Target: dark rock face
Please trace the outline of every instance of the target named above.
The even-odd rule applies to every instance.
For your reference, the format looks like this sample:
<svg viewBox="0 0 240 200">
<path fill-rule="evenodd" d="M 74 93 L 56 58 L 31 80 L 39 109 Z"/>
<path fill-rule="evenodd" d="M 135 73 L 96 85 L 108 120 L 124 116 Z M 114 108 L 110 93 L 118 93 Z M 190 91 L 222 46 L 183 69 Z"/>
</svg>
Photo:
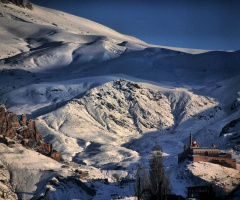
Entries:
<svg viewBox="0 0 240 200">
<path fill-rule="evenodd" d="M 19 120 L 16 114 L 13 113 L 7 110 L 4 105 L 0 104 L 0 142 L 10 145 L 16 143 L 21 143 L 24 147 L 31 148 L 45 155 L 49 156 L 58 161 L 62 160 L 61 159 L 61 155 L 57 152 L 53 150 L 52 144 L 46 144 L 40 134 L 36 125 L 35 121 L 31 120 L 28 120 L 26 115 L 21 115 L 21 119 Z"/>
<path fill-rule="evenodd" d="M 0 2 L 5 3 L 10 3 L 10 2 L 18 6 L 21 6 L 29 9 L 33 9 L 32 4 L 28 1 L 30 0 L 0 0 Z"/>
<path fill-rule="evenodd" d="M 223 127 L 221 132 L 220 135 L 220 136 L 224 136 L 222 135 L 229 133 L 233 133 L 240 132 L 240 118 L 233 120 L 227 124 Z"/>
<path fill-rule="evenodd" d="M 238 119 L 233 120 L 227 124 L 223 127 L 221 132 L 219 136 L 221 137 L 222 136 L 229 134 L 230 136 L 228 137 L 229 141 L 228 146 L 236 151 L 240 152 L 240 118 L 236 118 Z"/>
<path fill-rule="evenodd" d="M 4 136 L 4 137 L 8 137 L 12 139 L 13 138 L 16 136 L 16 131 L 22 126 L 19 123 L 19 121 L 16 114 L 13 113 L 6 110 L 5 106 L 1 105 L 0 106 L 0 134 Z"/>
<path fill-rule="evenodd" d="M 25 125 L 26 127 L 27 123 L 27 116 L 23 114 L 21 116 L 21 120 L 22 124 L 20 125 L 24 126 Z"/>
</svg>

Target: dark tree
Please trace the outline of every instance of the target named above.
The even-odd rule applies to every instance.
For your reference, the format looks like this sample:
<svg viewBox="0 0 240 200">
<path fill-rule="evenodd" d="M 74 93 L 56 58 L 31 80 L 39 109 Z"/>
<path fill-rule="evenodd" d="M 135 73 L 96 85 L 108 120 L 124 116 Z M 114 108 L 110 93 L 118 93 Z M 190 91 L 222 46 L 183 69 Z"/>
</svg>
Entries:
<svg viewBox="0 0 240 200">
<path fill-rule="evenodd" d="M 150 189 L 149 191 L 150 185 L 149 178 L 149 174 L 146 168 L 146 167 L 142 161 L 138 166 L 136 174 L 136 180 L 135 191 L 138 198 L 138 200 L 142 199 L 144 200 L 148 200 L 150 197 Z"/>
<path fill-rule="evenodd" d="M 150 182 L 150 186 L 152 193 L 152 199 L 162 200 L 163 195 L 165 196 L 170 193 L 170 188 L 169 186 L 170 182 L 169 177 L 166 177 L 164 168 L 162 162 L 162 150 L 160 146 L 158 145 L 156 145 L 153 150 L 153 152 L 149 160 L 150 169 L 149 170 Z"/>
<path fill-rule="evenodd" d="M 137 170 L 136 181 L 136 194 L 138 197 L 138 199 L 151 200 L 165 200 L 168 194 L 170 194 L 170 179 L 169 175 L 167 176 L 166 176 L 163 164 L 162 163 L 162 150 L 160 146 L 156 145 L 154 148 L 149 160 L 149 170 L 147 173 L 146 167 L 142 164 L 139 165 Z"/>
</svg>

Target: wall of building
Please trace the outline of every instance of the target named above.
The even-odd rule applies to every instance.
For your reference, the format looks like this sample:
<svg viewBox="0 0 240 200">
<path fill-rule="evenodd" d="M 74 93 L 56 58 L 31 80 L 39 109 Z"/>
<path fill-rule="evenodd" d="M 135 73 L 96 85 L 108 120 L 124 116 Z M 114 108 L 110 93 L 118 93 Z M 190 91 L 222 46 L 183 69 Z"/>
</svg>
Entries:
<svg viewBox="0 0 240 200">
<path fill-rule="evenodd" d="M 219 164 L 223 166 L 232 168 L 236 169 L 237 167 L 236 159 L 232 159 L 221 157 L 215 157 L 205 156 L 195 155 L 190 157 L 190 160 L 195 162 L 196 161 L 210 162 L 212 163 Z"/>
<path fill-rule="evenodd" d="M 216 187 L 213 185 L 205 185 L 207 186 L 202 186 L 190 187 L 186 188 L 188 189 L 188 198 L 194 198 L 208 200 L 212 200 L 217 198 L 215 198 L 216 196 Z"/>
<path fill-rule="evenodd" d="M 191 150 L 190 148 L 190 153 L 191 155 L 200 154 L 205 155 L 206 152 L 208 152 L 208 155 L 218 155 L 219 153 L 219 149 L 215 148 L 192 148 Z"/>
</svg>

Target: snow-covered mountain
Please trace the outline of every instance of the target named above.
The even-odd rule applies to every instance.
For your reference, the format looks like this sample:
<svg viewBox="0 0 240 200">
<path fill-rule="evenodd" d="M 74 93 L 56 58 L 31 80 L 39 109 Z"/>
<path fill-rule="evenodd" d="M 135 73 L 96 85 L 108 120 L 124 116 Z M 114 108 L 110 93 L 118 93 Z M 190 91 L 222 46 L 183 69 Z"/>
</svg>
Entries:
<svg viewBox="0 0 240 200">
<path fill-rule="evenodd" d="M 23 113 L 36 120 L 39 131 L 46 141 L 52 143 L 55 149 L 62 154 L 66 163 L 60 163 L 18 145 L 11 147 L 1 144 L 0 160 L 3 164 L 5 175 L 12 174 L 1 188 L 8 187 L 9 194 L 14 198 L 14 191 L 22 199 L 57 198 L 72 199 L 76 198 L 91 199 L 106 199 L 134 196 L 134 171 L 140 159 L 147 160 L 155 143 L 162 145 L 164 153 L 164 163 L 167 171 L 171 172 L 172 191 L 185 196 L 185 187 L 198 184 L 191 177 L 199 177 L 205 182 L 211 182 L 211 174 L 207 175 L 201 168 L 218 168 L 218 173 L 234 177 L 223 183 L 236 182 L 235 177 L 239 170 L 221 168 L 215 164 L 201 163 L 190 164 L 184 163 L 180 167 L 182 171 L 188 168 L 188 176 L 178 179 L 181 173 L 177 167 L 177 154 L 183 150 L 184 143 L 188 145 L 189 132 L 193 133 L 200 146 L 210 146 L 213 142 L 223 150 L 232 150 L 239 163 L 240 73 L 240 51 L 230 52 L 195 50 L 163 47 L 150 45 L 133 37 L 124 35 L 97 23 L 62 12 L 33 5 L 33 10 L 10 4 L 0 4 L 0 103 L 19 115 Z M 87 178 L 78 179 L 84 170 L 88 172 Z"/>
</svg>

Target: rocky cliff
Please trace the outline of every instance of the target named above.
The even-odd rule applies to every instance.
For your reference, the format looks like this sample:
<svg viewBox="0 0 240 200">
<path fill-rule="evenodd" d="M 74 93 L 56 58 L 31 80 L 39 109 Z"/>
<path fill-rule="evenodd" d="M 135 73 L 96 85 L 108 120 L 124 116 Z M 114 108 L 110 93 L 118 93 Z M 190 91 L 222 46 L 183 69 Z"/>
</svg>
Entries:
<svg viewBox="0 0 240 200">
<path fill-rule="evenodd" d="M 28 120 L 26 115 L 22 114 L 20 121 L 18 118 L 16 114 L 9 111 L 8 111 L 4 105 L 0 104 L 0 142 L 4 143 L 8 145 L 19 143 L 28 148 L 31 148 L 45 155 L 49 156 L 58 161 L 60 161 L 60 154 L 53 150 L 52 144 L 46 144 L 40 134 L 36 125 L 35 121 L 31 120 Z"/>
<path fill-rule="evenodd" d="M 7 111 L 7 110 L 4 105 L 0 105 L 0 134 L 5 137 L 11 138 L 11 139 L 15 137 L 16 135 L 16 131 L 21 128 L 21 126 L 17 117 L 17 115 L 11 112 Z"/>
<path fill-rule="evenodd" d="M 74 99 L 70 104 L 79 104 L 82 108 L 81 110 L 85 109 L 88 114 L 97 122 L 109 131 L 116 133 L 125 132 L 137 132 L 141 133 L 159 130 L 169 129 L 174 123 L 173 115 L 171 113 L 171 106 L 166 96 L 160 92 L 148 89 L 139 84 L 121 79 L 106 84 L 102 86 L 93 89 L 86 93 L 84 97 L 80 99 Z"/>
<path fill-rule="evenodd" d="M 240 118 L 236 118 L 238 119 L 233 120 L 228 123 L 223 127 L 221 132 L 219 136 L 220 137 L 224 137 L 229 136 L 228 139 L 229 140 L 227 145 L 231 148 L 233 148 L 235 151 L 240 152 Z"/>
</svg>

